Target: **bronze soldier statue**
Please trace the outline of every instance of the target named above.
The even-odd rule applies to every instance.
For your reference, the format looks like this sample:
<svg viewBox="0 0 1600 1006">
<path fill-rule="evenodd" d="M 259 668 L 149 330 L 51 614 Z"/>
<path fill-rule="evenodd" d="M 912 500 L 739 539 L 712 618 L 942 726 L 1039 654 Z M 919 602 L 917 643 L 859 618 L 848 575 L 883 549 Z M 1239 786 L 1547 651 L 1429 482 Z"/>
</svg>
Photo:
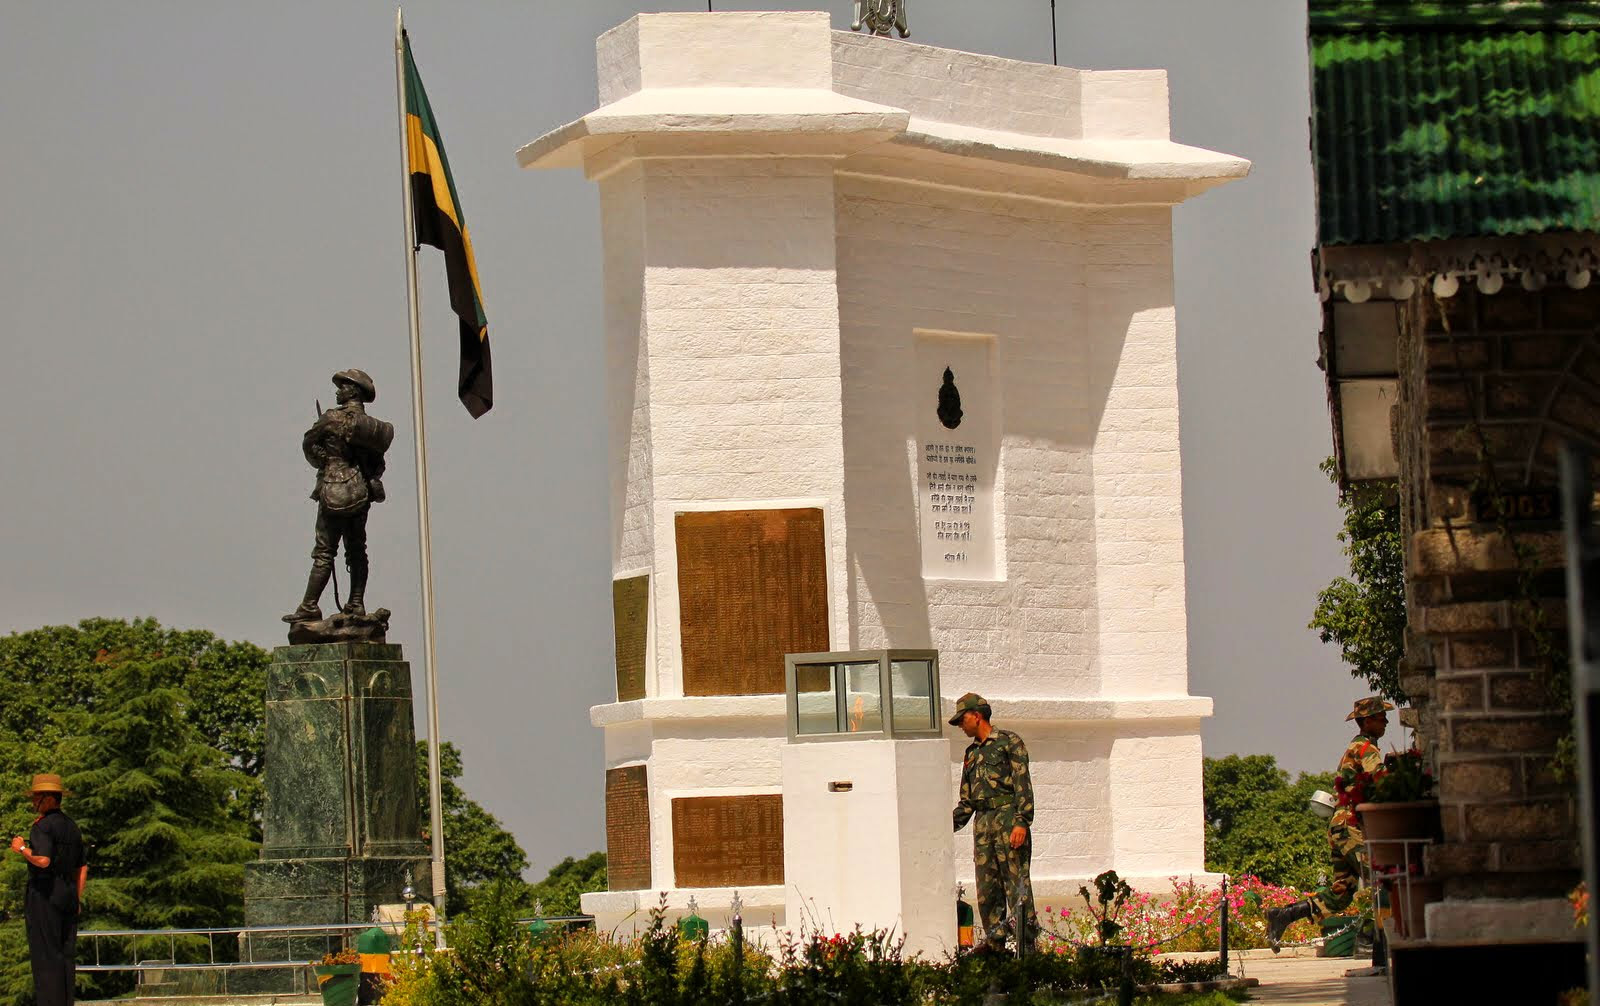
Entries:
<svg viewBox="0 0 1600 1006">
<path fill-rule="evenodd" d="M 381 479 L 385 469 L 384 454 L 393 440 L 394 426 L 366 414 L 365 406 L 376 399 L 375 385 L 370 375 L 354 368 L 333 374 L 337 406 L 321 413 L 316 422 L 302 437 L 302 450 L 307 461 L 319 471 L 311 498 L 318 502 L 312 565 L 304 596 L 297 609 L 283 618 L 287 623 L 321 622 L 320 598 L 331 576 L 336 549 L 342 541 L 350 583 L 349 597 L 340 610 L 343 615 L 359 618 L 366 616 L 365 595 L 369 571 L 366 544 L 366 523 L 370 505 L 386 499 Z"/>
</svg>

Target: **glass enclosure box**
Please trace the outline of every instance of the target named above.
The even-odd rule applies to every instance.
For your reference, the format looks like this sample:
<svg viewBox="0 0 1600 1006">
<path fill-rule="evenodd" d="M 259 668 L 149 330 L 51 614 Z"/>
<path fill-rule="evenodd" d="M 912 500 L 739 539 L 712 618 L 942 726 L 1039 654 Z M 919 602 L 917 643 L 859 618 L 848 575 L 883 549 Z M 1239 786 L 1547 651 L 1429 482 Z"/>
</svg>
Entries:
<svg viewBox="0 0 1600 1006">
<path fill-rule="evenodd" d="M 942 736 L 943 727 L 939 715 L 938 651 L 906 649 L 789 654 L 785 658 L 788 739 L 793 741 L 928 737 Z"/>
</svg>

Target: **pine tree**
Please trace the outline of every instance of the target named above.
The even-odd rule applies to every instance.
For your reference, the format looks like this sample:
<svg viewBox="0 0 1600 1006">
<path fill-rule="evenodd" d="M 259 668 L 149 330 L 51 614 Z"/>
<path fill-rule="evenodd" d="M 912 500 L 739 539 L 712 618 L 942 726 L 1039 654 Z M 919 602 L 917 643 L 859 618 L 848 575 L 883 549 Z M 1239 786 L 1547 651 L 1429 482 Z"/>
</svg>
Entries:
<svg viewBox="0 0 1600 1006">
<path fill-rule="evenodd" d="M 247 780 L 223 753 L 208 744 L 190 716 L 191 699 L 183 687 L 187 662 L 177 657 L 116 661 L 102 675 L 98 707 L 69 717 L 68 736 L 57 751 L 68 788 L 82 794 L 71 805 L 89 850 L 91 881 L 85 896 L 85 920 L 98 927 L 191 928 L 230 925 L 241 922 L 243 865 L 258 852 L 247 822 L 232 811 L 233 800 Z"/>
</svg>

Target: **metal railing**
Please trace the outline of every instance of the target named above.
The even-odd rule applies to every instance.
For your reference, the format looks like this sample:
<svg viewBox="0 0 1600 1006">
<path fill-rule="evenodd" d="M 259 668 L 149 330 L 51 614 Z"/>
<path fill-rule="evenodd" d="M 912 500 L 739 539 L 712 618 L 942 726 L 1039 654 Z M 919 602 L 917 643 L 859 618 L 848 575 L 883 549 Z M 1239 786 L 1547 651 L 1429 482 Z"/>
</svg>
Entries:
<svg viewBox="0 0 1600 1006">
<path fill-rule="evenodd" d="M 292 992 L 308 992 L 308 966 L 319 963 L 324 955 L 348 945 L 350 935 L 378 927 L 394 938 L 397 952 L 421 952 L 434 943 L 430 938 L 413 947 L 399 947 L 407 924 L 390 920 L 353 923 L 297 924 L 149 930 L 131 929 L 92 929 L 79 931 L 80 957 L 77 971 L 96 973 L 132 973 L 141 984 L 172 975 L 219 973 L 220 991 L 227 992 L 227 972 L 286 970 L 292 974 Z M 542 922 L 552 926 L 577 927 L 594 924 L 592 915 L 519 918 L 519 926 Z M 471 918 L 446 922 L 446 931 L 473 924 Z M 417 925 L 419 939 L 435 931 L 432 922 Z M 156 960 L 151 955 L 164 948 L 168 956 Z M 81 945 L 87 940 L 92 952 Z M 122 953 L 113 952 L 120 942 Z M 92 954 L 92 963 L 82 960 Z M 107 957 L 127 958 L 107 961 Z"/>
</svg>

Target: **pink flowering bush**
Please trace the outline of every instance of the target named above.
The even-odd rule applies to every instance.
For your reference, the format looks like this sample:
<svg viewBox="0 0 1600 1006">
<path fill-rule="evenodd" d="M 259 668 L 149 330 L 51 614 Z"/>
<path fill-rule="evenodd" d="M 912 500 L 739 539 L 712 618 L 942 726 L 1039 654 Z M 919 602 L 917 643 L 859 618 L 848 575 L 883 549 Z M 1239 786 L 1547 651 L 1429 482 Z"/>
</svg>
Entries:
<svg viewBox="0 0 1600 1006">
<path fill-rule="evenodd" d="M 1116 941 L 1153 953 L 1216 950 L 1220 948 L 1220 888 L 1202 886 L 1191 879 L 1173 878 L 1171 893 L 1132 892 L 1118 917 L 1122 927 Z M 1228 886 L 1230 948 L 1239 949 L 1267 947 L 1265 909 L 1285 906 L 1305 896 L 1294 888 L 1270 885 L 1251 875 L 1233 878 Z M 1083 908 L 1046 908 L 1040 914 L 1044 932 L 1040 946 L 1065 953 L 1077 944 L 1098 943 L 1097 919 Z M 1292 924 L 1283 938 L 1286 944 L 1303 943 L 1320 934 L 1319 926 L 1304 920 Z M 1364 890 L 1346 914 L 1360 913 L 1367 896 Z"/>
</svg>

